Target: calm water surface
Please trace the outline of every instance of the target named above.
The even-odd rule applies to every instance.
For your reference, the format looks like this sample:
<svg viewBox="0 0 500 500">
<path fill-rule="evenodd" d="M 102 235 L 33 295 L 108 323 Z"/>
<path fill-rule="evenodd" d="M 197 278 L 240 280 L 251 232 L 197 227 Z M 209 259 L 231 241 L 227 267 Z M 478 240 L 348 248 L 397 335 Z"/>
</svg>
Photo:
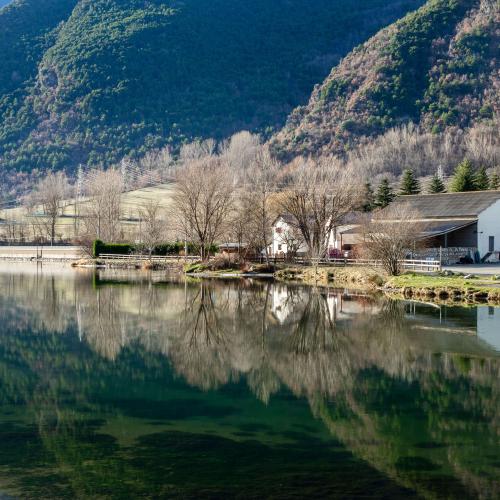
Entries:
<svg viewBox="0 0 500 500">
<path fill-rule="evenodd" d="M 445 308 L 304 287 L 251 281 L 180 282 L 160 275 L 129 275 L 108 271 L 98 273 L 2 264 L 0 271 L 0 498 L 486 498 L 500 498 L 500 308 Z"/>
</svg>

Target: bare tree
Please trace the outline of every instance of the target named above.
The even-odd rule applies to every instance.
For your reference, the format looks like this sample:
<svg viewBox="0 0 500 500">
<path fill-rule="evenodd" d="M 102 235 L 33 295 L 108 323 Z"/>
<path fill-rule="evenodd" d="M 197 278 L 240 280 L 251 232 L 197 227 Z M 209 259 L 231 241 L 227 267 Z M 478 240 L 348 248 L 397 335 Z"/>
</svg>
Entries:
<svg viewBox="0 0 500 500">
<path fill-rule="evenodd" d="M 279 169 L 279 165 L 272 157 L 267 147 L 260 148 L 255 156 L 253 163 L 248 165 L 245 174 L 241 198 L 241 208 L 246 216 L 246 233 L 251 236 L 252 242 L 259 251 L 264 251 L 267 263 L 269 260 L 269 247 L 272 242 L 272 224 L 277 215 L 276 192 L 276 176 Z"/>
<path fill-rule="evenodd" d="M 65 173 L 61 172 L 55 173 L 49 172 L 46 176 L 39 181 L 36 186 L 29 202 L 29 206 L 31 207 L 33 216 L 35 215 L 34 207 L 41 208 L 42 212 L 41 219 L 45 228 L 45 233 L 52 246 L 55 242 L 57 218 L 61 215 L 64 201 L 69 193 L 69 183 Z"/>
<path fill-rule="evenodd" d="M 123 190 L 123 179 L 121 173 L 115 169 L 107 170 L 93 170 L 87 175 L 86 188 L 86 193 L 88 198 L 82 206 L 83 220 L 87 235 L 92 239 L 98 238 L 109 242 L 116 241 L 120 236 L 121 231 L 120 220 L 122 210 L 121 203 L 121 197 Z"/>
<path fill-rule="evenodd" d="M 142 158 L 138 161 L 139 173 L 139 177 L 135 184 L 139 187 L 150 186 L 161 183 L 168 179 L 170 172 L 170 168 L 173 161 L 169 148 L 162 148 L 164 149 L 150 151 Z"/>
<path fill-rule="evenodd" d="M 470 158 L 475 164 L 491 168 L 499 164 L 500 160 L 500 137 L 498 133 L 498 123 L 487 124 L 480 123 L 468 129 L 455 128 L 447 130 L 440 134 L 435 134 L 410 124 L 390 129 L 385 133 L 352 150 L 348 155 L 347 163 L 367 173 L 373 180 L 373 176 L 386 176 L 388 173 L 398 177 L 406 169 L 414 170 L 418 176 L 432 175 L 440 165 L 444 169 L 444 173 L 450 173 L 457 164 L 465 157 Z"/>
<path fill-rule="evenodd" d="M 207 157 L 211 157 L 215 155 L 216 149 L 216 143 L 214 139 L 208 139 L 204 141 L 195 141 L 191 143 L 186 144 L 181 147 L 179 159 L 181 164 L 188 164 L 193 161 L 200 160 Z"/>
<path fill-rule="evenodd" d="M 417 247 L 422 245 L 421 237 L 425 227 L 425 223 L 419 220 L 419 214 L 412 209 L 408 204 L 396 202 L 384 210 L 375 214 L 373 219 L 362 226 L 363 241 L 363 248 L 369 257 L 376 260 L 380 260 L 387 273 L 394 276 L 399 275 L 403 270 L 402 264 L 407 255 Z"/>
<path fill-rule="evenodd" d="M 201 259 L 207 259 L 210 247 L 221 238 L 225 231 L 233 209 L 233 202 L 234 182 L 226 164 L 218 158 L 207 156 L 201 159 L 187 162 L 178 172 L 172 206 L 172 218 L 186 239 L 191 241 L 199 246 Z"/>
<path fill-rule="evenodd" d="M 291 223 L 300 233 L 304 242 L 307 247 L 310 258 L 315 259 L 321 258 L 327 253 L 330 237 L 335 227 L 339 226 L 346 215 L 358 206 L 361 194 L 361 184 L 355 171 L 345 167 L 337 160 L 333 158 L 323 158 L 318 161 L 298 159 L 291 174 L 291 181 L 280 196 L 279 204 L 283 212 L 291 215 Z"/>
<path fill-rule="evenodd" d="M 242 178 L 245 174 L 254 164 L 256 158 L 261 150 L 259 137 L 246 131 L 242 131 L 232 136 L 228 142 L 224 144 L 221 148 L 220 156 L 224 158 L 229 164 L 237 178 Z"/>
<path fill-rule="evenodd" d="M 293 226 L 289 226 L 282 229 L 278 236 L 279 244 L 286 245 L 287 252 L 286 253 L 286 258 L 292 260 L 296 257 L 298 253 L 304 246 L 304 241 L 302 235 L 300 231 L 297 227 Z"/>
<path fill-rule="evenodd" d="M 166 225 L 161 206 L 159 202 L 151 200 L 142 205 L 139 211 L 141 222 L 141 232 L 140 236 L 142 244 L 147 251 L 150 258 L 155 248 L 165 239 Z"/>
</svg>

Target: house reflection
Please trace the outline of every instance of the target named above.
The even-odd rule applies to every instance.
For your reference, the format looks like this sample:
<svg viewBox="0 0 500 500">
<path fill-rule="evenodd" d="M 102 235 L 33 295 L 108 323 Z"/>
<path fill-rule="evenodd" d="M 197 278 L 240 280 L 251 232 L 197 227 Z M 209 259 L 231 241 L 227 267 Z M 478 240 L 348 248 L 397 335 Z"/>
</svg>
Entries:
<svg viewBox="0 0 500 500">
<path fill-rule="evenodd" d="M 477 336 L 483 341 L 496 350 L 500 352 L 500 308 L 498 308 L 487 306 L 482 306 L 477 308 Z"/>
<path fill-rule="evenodd" d="M 326 307 L 325 312 L 333 322 L 338 321 L 351 320 L 360 315 L 367 315 L 378 314 L 381 309 L 380 304 L 372 295 L 344 290 L 335 290 L 324 288 L 316 288 L 313 292 L 320 295 L 326 300 Z M 273 315 L 281 326 L 297 321 L 297 311 L 306 303 L 311 291 L 309 288 L 298 287 L 294 288 L 283 284 L 274 284 L 271 299 L 271 310 Z"/>
<path fill-rule="evenodd" d="M 489 306 L 480 306 L 468 308 L 433 304 L 412 301 L 405 304 L 406 318 L 412 323 L 414 330 L 419 331 L 423 336 L 427 332 L 432 334 L 435 340 L 441 340 L 441 349 L 446 347 L 444 338 L 453 343 L 455 350 L 460 344 L 469 349 L 475 346 L 474 350 L 478 348 L 491 349 L 500 352 L 500 308 Z"/>
</svg>

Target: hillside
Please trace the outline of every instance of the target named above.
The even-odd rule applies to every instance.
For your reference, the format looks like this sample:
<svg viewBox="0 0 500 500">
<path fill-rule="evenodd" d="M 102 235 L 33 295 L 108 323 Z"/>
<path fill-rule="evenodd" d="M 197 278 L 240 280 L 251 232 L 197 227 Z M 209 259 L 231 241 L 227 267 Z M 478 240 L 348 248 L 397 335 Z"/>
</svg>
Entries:
<svg viewBox="0 0 500 500">
<path fill-rule="evenodd" d="M 0 50 L 6 62 L 0 68 L 0 170 L 6 172 L 53 168 L 73 169 L 79 164 L 112 164 L 125 155 L 137 156 L 152 148 L 178 143 L 193 137 L 223 138 L 243 128 L 264 132 L 281 127 L 292 108 L 307 101 L 314 84 L 324 79 L 332 67 L 355 46 L 404 14 L 422 4 L 423 0 L 244 0 L 36 0 L 17 0 L 0 12 Z"/>
<path fill-rule="evenodd" d="M 278 156 L 288 159 L 299 154 L 345 153 L 353 147 L 385 132 L 392 127 L 411 122 L 434 134 L 454 128 L 465 128 L 497 118 L 500 108 L 500 3 L 496 0 L 430 0 L 424 6 L 380 32 L 367 42 L 358 47 L 335 68 L 321 85 L 316 87 L 307 106 L 297 108 L 291 115 L 285 128 L 273 138 L 272 145 Z"/>
</svg>

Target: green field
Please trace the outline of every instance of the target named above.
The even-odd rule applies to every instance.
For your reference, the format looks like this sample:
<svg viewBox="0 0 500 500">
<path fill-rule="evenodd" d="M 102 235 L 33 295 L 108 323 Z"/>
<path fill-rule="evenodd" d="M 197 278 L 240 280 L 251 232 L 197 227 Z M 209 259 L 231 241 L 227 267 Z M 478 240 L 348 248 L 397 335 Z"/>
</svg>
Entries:
<svg viewBox="0 0 500 500">
<path fill-rule="evenodd" d="M 143 188 L 128 192 L 122 194 L 122 222 L 124 234 L 130 237 L 139 230 L 140 211 L 142 206 L 150 201 L 158 201 L 163 209 L 167 212 L 171 202 L 173 190 L 173 184 L 164 184 L 155 186 Z M 56 226 L 56 234 L 64 239 L 73 238 L 78 232 L 78 227 L 79 217 L 75 217 L 75 214 L 83 213 L 87 200 L 84 198 L 75 203 L 75 199 L 70 199 L 64 202 L 64 208 Z M 19 206 L 15 208 L 0 211 L 0 218 L 7 223 L 14 223 L 25 226 L 28 231 L 30 227 L 40 221 L 42 217 L 42 209 L 35 210 L 35 215 L 29 215 L 23 206 Z"/>
</svg>

